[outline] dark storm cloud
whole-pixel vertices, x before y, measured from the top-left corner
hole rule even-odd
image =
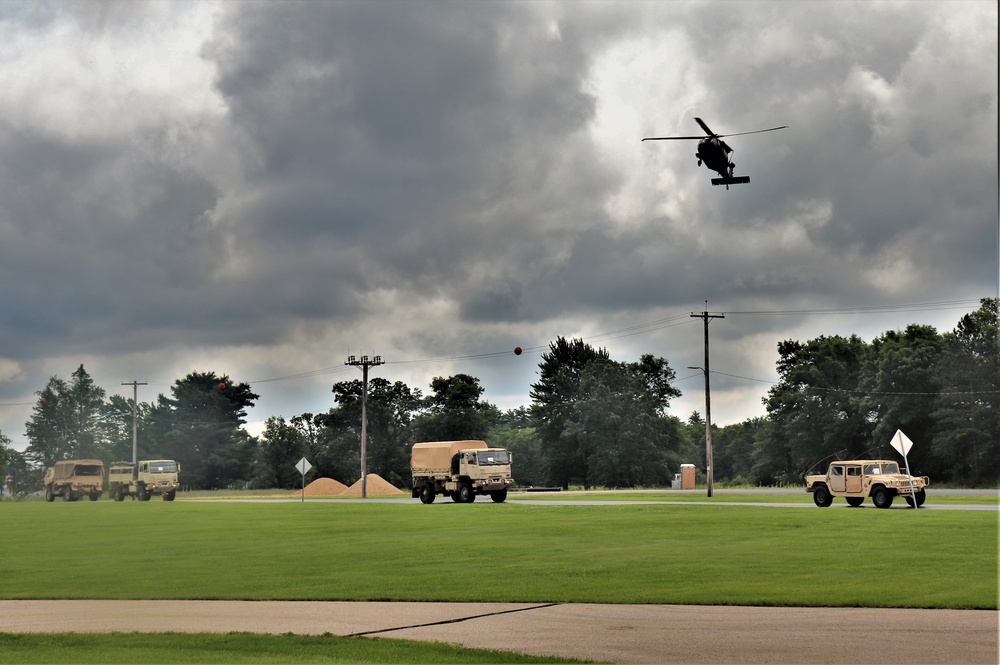
[[[85,356],[115,376],[215,370],[272,378],[334,363],[349,348],[424,359],[546,343],[559,334],[601,333],[701,308],[707,298],[713,310],[781,310],[976,298],[991,295],[996,286],[997,50],[995,3],[629,2],[283,2],[279,3],[58,3],[28,16],[0,7],[0,85],[0,280],[0,395],[29,396],[53,373],[68,375]],[[719,366],[756,376],[771,372],[777,340],[803,334],[852,332],[855,323],[736,316],[717,326]],[[696,115],[724,134],[789,124],[780,132],[731,138],[738,171],[753,176],[748,187],[712,188],[708,170],[695,166],[695,143],[640,143],[642,136],[697,133]],[[612,338],[613,352],[625,358],[653,351],[680,367],[700,362],[701,330],[696,322],[660,335]],[[479,373],[489,393],[526,396],[533,373],[525,355],[516,378],[510,368],[430,366],[424,374]],[[328,407],[326,385],[317,404],[298,396],[264,407],[285,415]],[[26,416],[0,413],[0,431],[19,429]],[[399,377],[425,389],[425,375]]]

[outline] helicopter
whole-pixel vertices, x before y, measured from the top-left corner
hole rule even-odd
[[[696,156],[699,167],[704,163],[710,169],[716,171],[722,177],[710,179],[713,185],[725,185],[728,191],[730,184],[744,184],[750,182],[750,176],[734,176],[735,164],[729,159],[734,150],[721,138],[766,132],[787,128],[783,126],[749,132],[729,134],[715,134],[701,118],[696,117],[695,120],[708,135],[701,136],[647,137],[641,141],[672,140],[699,140]]]

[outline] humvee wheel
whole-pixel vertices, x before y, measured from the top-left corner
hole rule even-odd
[[[460,503],[473,503],[475,500],[475,495],[470,484],[468,483],[461,483],[457,491]]]
[[[925,491],[922,489],[915,492],[916,502],[916,507],[919,507],[923,505],[925,501],[926,495]],[[906,496],[905,499],[908,505],[912,507],[914,506],[914,500],[911,496]]]
[[[893,499],[893,495],[883,486],[879,485],[874,488],[871,494],[874,505],[878,508],[883,509],[887,509],[892,505]]]
[[[492,501],[498,503],[502,503],[506,500],[507,496],[507,489],[490,492],[490,494]]]
[[[427,504],[433,503],[435,498],[435,493],[433,487],[425,483],[421,486],[420,493],[420,499],[422,503]]]
[[[814,489],[813,496],[815,504],[819,507],[827,507],[831,505],[833,498],[828,489],[824,485],[819,485]]]
[[[857,507],[862,505],[864,501],[864,497],[846,497],[846,500],[849,505],[853,507]]]

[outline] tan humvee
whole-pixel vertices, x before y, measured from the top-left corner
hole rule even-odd
[[[48,467],[43,480],[46,501],[51,502],[58,496],[62,496],[64,501],[76,501],[84,496],[88,496],[93,501],[97,501],[103,490],[104,468],[103,462],[98,459],[82,459],[78,460],[63,460],[55,463],[54,467]]]
[[[925,502],[925,488],[930,484],[927,476],[910,476],[901,471],[897,462],[886,460],[853,460],[832,462],[825,475],[810,475],[805,478],[806,492],[812,493],[816,506],[825,507],[831,505],[834,496],[843,496],[851,506],[860,506],[869,495],[877,508],[889,508],[896,496],[903,496],[909,505],[918,507]]]
[[[123,501],[125,497],[131,496],[141,501],[148,501],[155,494],[161,494],[164,501],[173,501],[179,486],[178,474],[181,466],[173,460],[141,460],[135,465],[129,462],[114,462],[109,469],[109,495],[116,501]]]
[[[508,487],[514,483],[511,473],[511,456],[508,450],[497,448],[489,448],[485,442],[478,440],[417,443],[413,445],[411,457],[412,496],[420,498],[424,504],[432,503],[437,493],[449,496],[457,503],[472,503],[477,495],[489,495],[494,502],[502,503],[506,500]]]

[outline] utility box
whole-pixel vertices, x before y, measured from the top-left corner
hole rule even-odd
[[[682,477],[681,473],[675,473],[671,485],[671,490],[680,490],[682,486]]]
[[[695,464],[681,464],[681,490],[695,490]]]

